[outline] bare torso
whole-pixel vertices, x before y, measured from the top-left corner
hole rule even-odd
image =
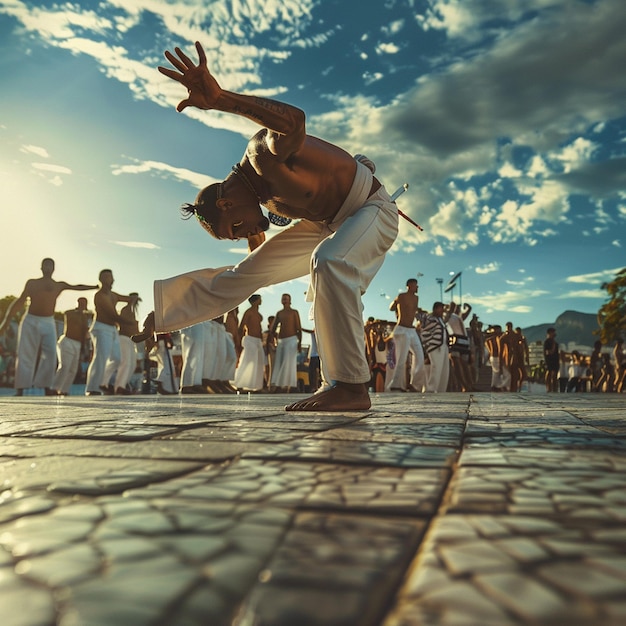
[[[301,329],[299,314],[297,310],[288,308],[290,309],[283,309],[277,313],[275,323],[276,326],[280,325],[280,329],[278,335],[278,337],[282,339],[293,336],[300,335]]]
[[[240,327],[242,331],[242,334],[247,335],[261,339],[262,337],[262,316],[256,307],[251,307],[245,311],[241,321]]]
[[[397,315],[397,323],[401,326],[412,328],[418,308],[418,296],[412,293],[407,292],[398,295],[391,306],[391,310],[395,311]]]
[[[101,288],[96,293],[94,296],[94,302],[96,313],[96,321],[109,325],[117,325],[119,316],[115,308],[118,301],[117,293]]]
[[[121,317],[118,321],[120,335],[130,337],[138,333],[138,325],[132,305],[128,302],[121,310],[119,316]]]
[[[65,312],[64,325],[64,335],[70,339],[71,339],[81,342],[85,339],[88,328],[91,315],[90,311],[74,309]]]
[[[44,317],[48,317],[53,315],[58,297],[62,291],[68,287],[68,283],[56,281],[48,277],[28,280],[25,287],[24,294],[30,298],[30,304],[28,308],[28,313],[34,315]]]
[[[321,221],[334,217],[346,198],[352,186],[357,165],[353,157],[342,149],[315,137],[307,136],[299,150],[282,161],[272,154],[267,143],[267,136],[270,131],[263,129],[250,140],[242,164],[251,166],[258,175],[262,177],[262,181],[256,180],[265,187],[260,189],[263,203],[270,211],[287,217],[308,219],[314,221]]]

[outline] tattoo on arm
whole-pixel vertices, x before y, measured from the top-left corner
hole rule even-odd
[[[284,115],[287,111],[287,107],[285,104],[278,102],[261,98],[255,98],[255,103],[271,112],[276,113],[280,115]]]

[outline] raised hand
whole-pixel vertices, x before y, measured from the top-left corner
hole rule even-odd
[[[197,66],[178,46],[174,50],[178,58],[168,51],[165,52],[165,56],[168,60],[178,71],[159,66],[158,71],[186,87],[189,93],[188,97],[180,102],[177,107],[177,111],[182,112],[187,106],[194,106],[201,109],[210,109],[214,108],[219,97],[222,93],[222,89],[208,70],[206,55],[200,43],[196,41],[195,45],[198,55],[198,62]]]

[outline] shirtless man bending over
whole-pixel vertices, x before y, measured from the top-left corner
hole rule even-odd
[[[33,387],[44,388],[46,395],[56,395],[56,391],[52,387],[57,365],[56,348],[57,340],[56,327],[53,315],[58,297],[65,290],[83,291],[97,289],[97,285],[71,285],[67,282],[51,279],[56,265],[52,258],[44,258],[41,265],[42,278],[28,280],[21,295],[11,303],[0,326],[0,334],[4,332],[14,315],[29,302],[26,313],[22,318],[19,328],[15,382],[16,395],[23,396],[23,389]]]
[[[187,204],[184,210],[216,239],[248,239],[250,254],[236,266],[201,270],[155,282],[155,312],[148,317],[139,341],[147,334],[177,329],[227,312],[264,287],[310,274],[309,298],[312,302],[320,357],[329,379],[315,395],[287,406],[288,411],[336,411],[367,410],[371,405],[366,385],[370,377],[364,349],[361,298],[381,265],[398,232],[398,209],[379,181],[373,176],[374,164],[360,156],[367,166],[340,148],[306,133],[305,113],[294,106],[265,98],[224,91],[209,71],[203,46],[196,42],[197,64],[179,49],[164,54],[175,70],[159,67],[161,73],[186,87],[189,95],[177,105],[178,112],[190,106],[201,109],[216,110],[248,118],[262,127],[249,141],[241,161],[224,181],[202,189],[193,204]],[[270,224],[259,205],[282,217],[299,219],[266,242],[264,233]]]

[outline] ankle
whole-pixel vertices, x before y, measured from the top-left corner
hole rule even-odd
[[[335,381],[335,386],[340,387],[340,388],[356,395],[367,395],[367,388],[365,383],[348,383],[339,381]]]

